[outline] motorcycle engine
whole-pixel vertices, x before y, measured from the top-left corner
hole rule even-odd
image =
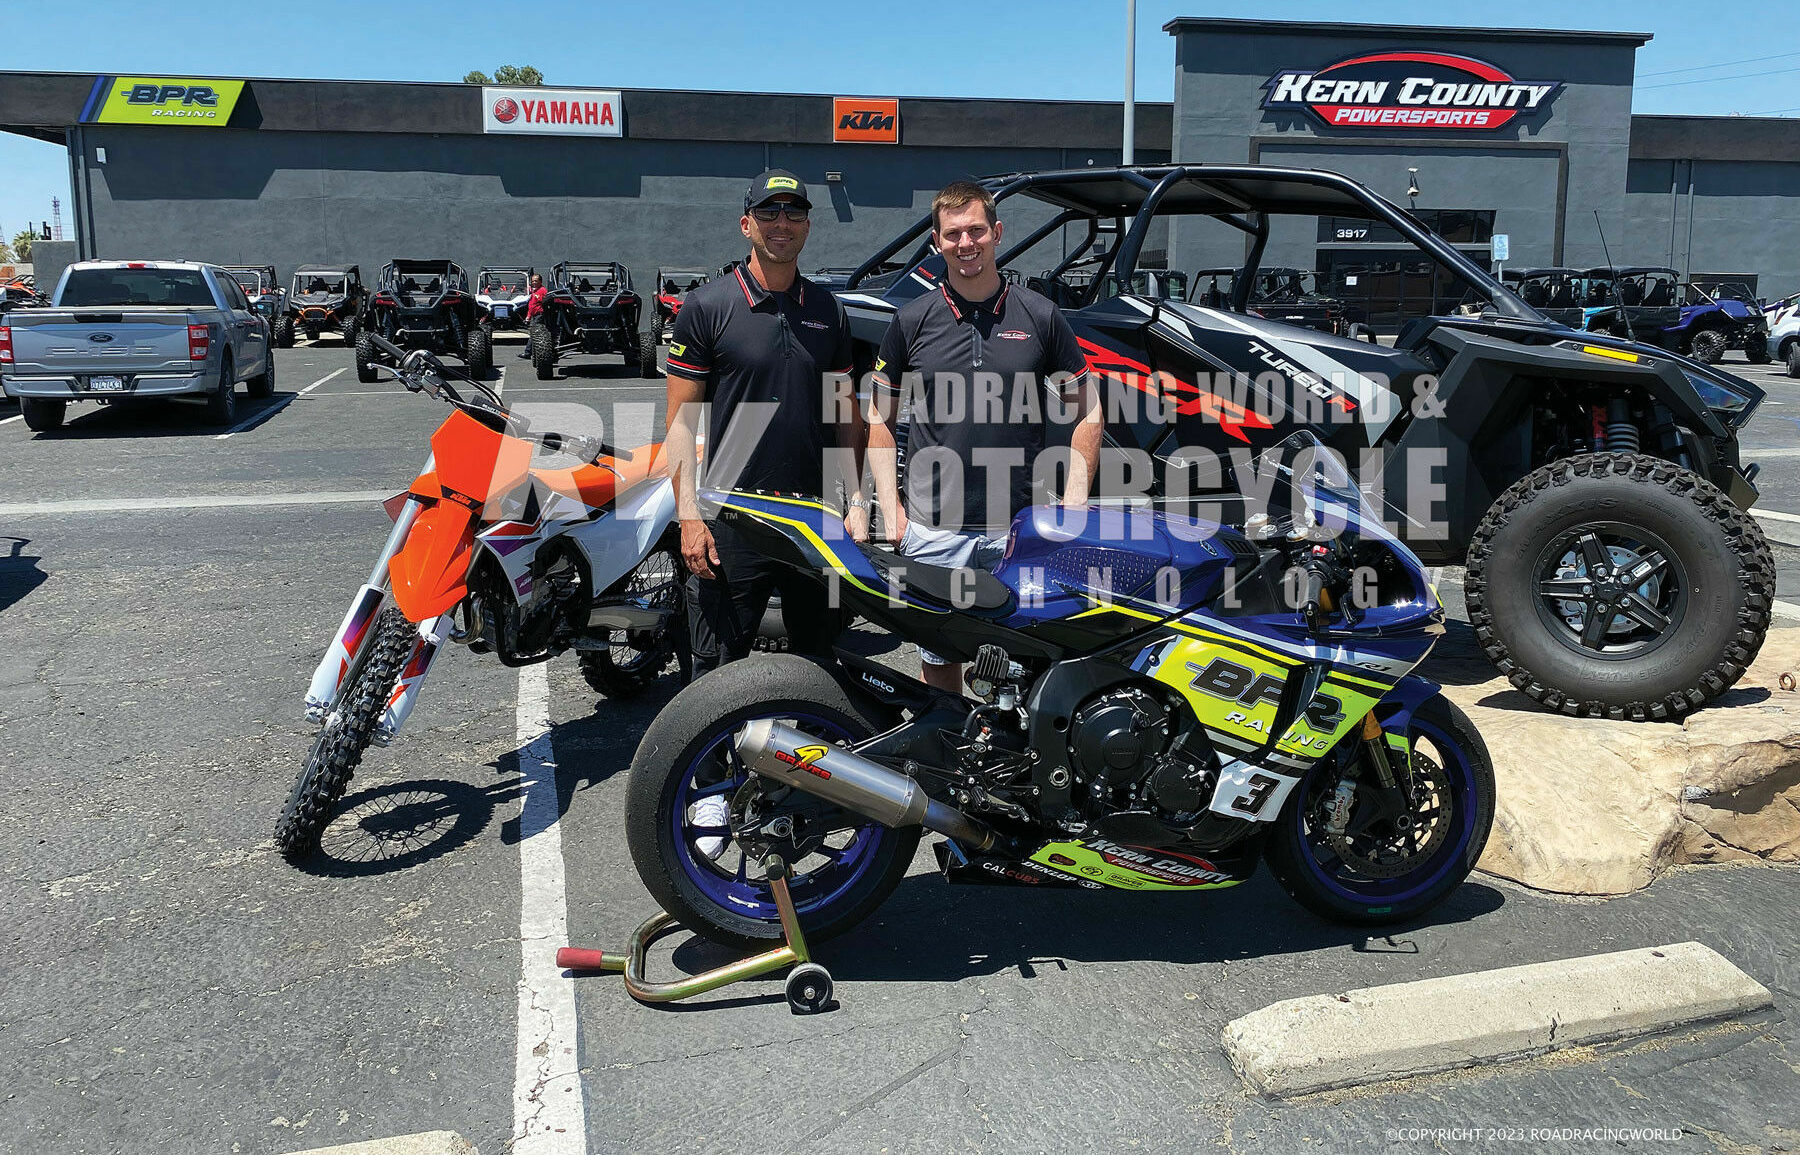
[[[1070,755],[1080,799],[1085,791],[1086,814],[1090,821],[1123,811],[1149,812],[1177,831],[1188,828],[1201,818],[1217,780],[1218,762],[1208,743],[1196,734],[1176,734],[1178,722],[1159,698],[1143,688],[1126,687],[1100,695],[1082,706],[1071,718]]]

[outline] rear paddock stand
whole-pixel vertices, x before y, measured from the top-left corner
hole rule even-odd
[[[644,922],[635,932],[627,955],[590,948],[562,947],[555,956],[557,966],[576,972],[623,972],[625,988],[632,997],[643,1003],[666,1003],[682,1000],[793,965],[785,981],[785,996],[794,1014],[819,1014],[832,1004],[833,984],[827,969],[812,961],[787,884],[788,866],[778,854],[769,854],[763,861],[786,940],[781,946],[699,974],[668,982],[651,982],[645,977],[647,953],[652,943],[680,929],[678,920],[662,911]]]

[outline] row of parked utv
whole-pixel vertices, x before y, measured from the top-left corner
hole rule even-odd
[[[1664,266],[1585,269],[1544,268],[1505,273],[1504,280],[1529,304],[1554,321],[1585,331],[1602,332],[1655,345],[1709,364],[1717,364],[1729,350],[1742,350],[1751,363],[1762,364],[1771,360],[1768,321],[1760,304],[1745,294],[1733,294],[1722,288],[1715,293],[1683,279],[1679,271]]]
[[[617,262],[562,262],[553,267],[546,281],[547,295],[535,315],[530,309],[532,266],[483,266],[472,283],[462,267],[449,260],[394,259],[383,265],[372,286],[364,283],[357,265],[301,266],[284,291],[273,266],[226,266],[256,309],[269,319],[276,346],[291,347],[302,335],[312,342],[333,334],[355,348],[359,380],[372,383],[382,357],[373,335],[404,349],[420,349],[461,359],[472,374],[485,374],[493,365],[493,333],[498,329],[528,331],[528,351],[539,380],[550,380],[559,358],[573,353],[622,355],[626,364],[647,376],[656,374],[656,345],[668,337],[685,294],[711,275],[704,269],[658,269],[658,291],[649,303],[634,290],[629,269]]]

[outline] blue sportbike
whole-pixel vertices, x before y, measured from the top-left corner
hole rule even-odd
[[[1267,508],[1206,518],[1142,508],[1030,508],[1015,518],[1003,560],[993,572],[932,567],[848,538],[837,509],[810,496],[702,489],[703,500],[769,557],[822,576],[847,608],[941,655],[970,662],[966,696],[946,695],[889,667],[840,650],[832,662],[761,653],[706,674],[673,698],[645,733],[630,770],[626,824],[633,860],[650,893],[679,923],[717,942],[763,950],[784,935],[766,863],[776,861],[808,939],[843,933],[873,911],[902,879],[926,830],[944,836],[936,857],[950,880],[1095,890],[1202,891],[1238,885],[1265,859],[1287,893],[1324,918],[1375,925],[1411,919],[1459,887],[1482,853],[1494,814],[1494,777],[1488,753],[1471,720],[1414,670],[1444,633],[1443,612],[1420,560],[1382,523],[1333,454],[1304,432],[1275,447],[1278,480]]]

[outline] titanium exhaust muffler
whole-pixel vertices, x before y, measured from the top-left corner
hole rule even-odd
[[[987,825],[930,797],[920,784],[911,778],[776,721],[763,719],[744,724],[736,738],[736,751],[751,770],[890,827],[918,825],[982,852],[993,847],[998,838]]]

